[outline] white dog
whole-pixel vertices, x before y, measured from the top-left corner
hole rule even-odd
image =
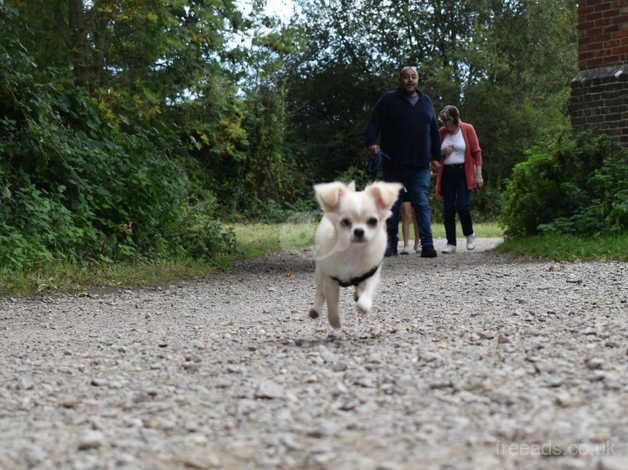
[[[310,317],[317,318],[325,302],[327,302],[328,320],[332,327],[340,329],[340,320],[338,308],[339,296],[339,287],[355,286],[354,297],[360,312],[367,313],[372,309],[374,293],[380,277],[381,267],[387,245],[386,221],[391,215],[391,208],[396,201],[402,185],[398,183],[375,182],[366,187],[364,191],[356,192],[354,182],[349,185],[337,182],[314,185],[317,200],[324,213],[316,233],[316,294],[313,308],[309,312]]]

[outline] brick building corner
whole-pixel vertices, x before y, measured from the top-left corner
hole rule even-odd
[[[589,129],[609,134],[617,138],[624,147],[628,147],[628,2],[624,0],[581,0],[578,9],[578,46],[579,72],[572,81],[569,109],[574,128],[579,131]]]

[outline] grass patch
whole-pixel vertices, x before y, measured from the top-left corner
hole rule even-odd
[[[0,274],[0,296],[14,295],[27,296],[58,291],[67,292],[79,292],[95,288],[108,288],[144,286],[158,285],[177,280],[199,278],[205,277],[228,266],[233,257],[226,257],[213,264],[190,260],[167,260],[144,263],[84,264],[80,265],[72,263],[53,263],[28,272],[8,273]]]
[[[271,224],[258,223],[256,224],[237,224],[233,226],[239,246],[245,257],[253,257],[262,256],[270,252],[283,251],[302,248],[310,246],[314,244],[314,239],[317,223]]]
[[[192,260],[165,260],[148,263],[126,263],[81,265],[69,263],[50,264],[29,272],[13,273],[0,273],[0,296],[15,295],[32,295],[57,291],[80,292],[93,288],[151,286],[182,280],[204,278],[229,267],[236,259],[262,256],[275,251],[298,249],[313,245],[316,223],[305,222],[290,224],[237,224],[233,226],[241,252],[233,255],[224,255],[208,263]],[[548,235],[518,239],[508,239],[496,250],[520,256],[561,261],[598,260],[613,260],[628,261],[628,234],[590,238],[561,235]],[[477,237],[503,237],[503,230],[495,223],[479,223],[474,225]],[[434,237],[439,238],[445,237],[442,224],[433,224]],[[414,234],[411,228],[410,236],[412,241]]]
[[[591,238],[587,238],[565,235],[546,235],[516,239],[508,239],[502,244],[497,247],[498,251],[522,256],[560,261],[611,260],[628,261],[628,233],[616,235],[607,235]]]
[[[281,224],[263,224],[237,224],[233,226],[240,247],[246,257],[261,256],[274,251],[297,249],[313,245],[317,223]],[[503,230],[495,223],[479,223],[474,225],[475,237],[503,237]],[[434,224],[432,228],[434,238],[445,238],[444,226],[440,224]],[[463,238],[462,230],[458,225],[458,237]],[[410,239],[413,240],[414,235],[413,228],[410,228]],[[401,238],[401,224],[398,231]]]
[[[488,222],[486,223],[474,223],[473,225],[474,233],[476,237],[486,238],[503,237],[503,230],[496,222]],[[446,237],[443,223],[434,223],[432,226],[433,238],[444,238]],[[457,238],[464,239],[461,227],[459,223],[457,223]],[[414,234],[414,230],[411,226],[410,231],[410,237],[413,241]],[[401,239],[401,223],[399,229],[399,236]]]
[[[299,248],[312,245],[316,224],[238,224],[234,226],[240,251],[238,254],[222,255],[209,263],[193,260],[162,260],[141,263],[81,264],[62,262],[48,264],[31,271],[12,273],[0,272],[0,296],[28,296],[59,291],[64,292],[79,292],[96,288],[112,288],[162,285],[166,283],[189,279],[200,279],[226,269],[237,259],[262,256],[271,252]]]
[[[311,222],[285,224],[237,224],[233,226],[241,252],[233,255],[225,255],[213,260],[211,264],[193,260],[163,260],[147,263],[79,264],[61,262],[43,266],[33,271],[16,273],[0,273],[0,296],[14,295],[25,296],[58,291],[69,292],[80,292],[95,288],[151,286],[187,279],[197,279],[207,277],[218,271],[226,269],[237,259],[263,256],[272,252],[299,249],[313,245],[317,223]],[[475,224],[476,235],[480,237],[493,237],[503,235],[501,230],[495,223]],[[441,224],[433,224],[434,237],[444,237],[444,230]]]

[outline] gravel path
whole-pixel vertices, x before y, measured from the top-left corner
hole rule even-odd
[[[360,469],[500,468],[628,469],[628,380],[627,263],[571,263],[527,262],[491,252],[496,239],[479,239],[478,250],[425,260],[413,254],[386,260],[374,311],[366,317],[355,312],[348,288],[341,295],[343,330],[331,331],[324,317],[312,321],[307,314],[313,295],[313,263],[305,252],[280,254],[241,264],[233,270],[207,280],[157,288],[56,296],[36,299],[2,299],[0,308],[0,468],[77,468],[297,468]]]

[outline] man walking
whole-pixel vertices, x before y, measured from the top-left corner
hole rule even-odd
[[[433,243],[431,227],[431,210],[429,202],[429,193],[431,177],[430,165],[435,172],[440,164],[440,135],[435,111],[429,97],[418,90],[418,73],[416,67],[403,67],[400,72],[400,85],[398,89],[384,94],[377,103],[368,124],[366,136],[368,149],[371,155],[376,155],[381,151],[391,158],[383,160],[384,180],[388,182],[401,182],[408,193],[408,198],[416,209],[422,245],[421,256],[431,258],[437,256]],[[401,197],[392,208],[392,216],[387,220],[388,242],[386,256],[397,256],[399,215]],[[382,147],[376,143],[379,135]]]

